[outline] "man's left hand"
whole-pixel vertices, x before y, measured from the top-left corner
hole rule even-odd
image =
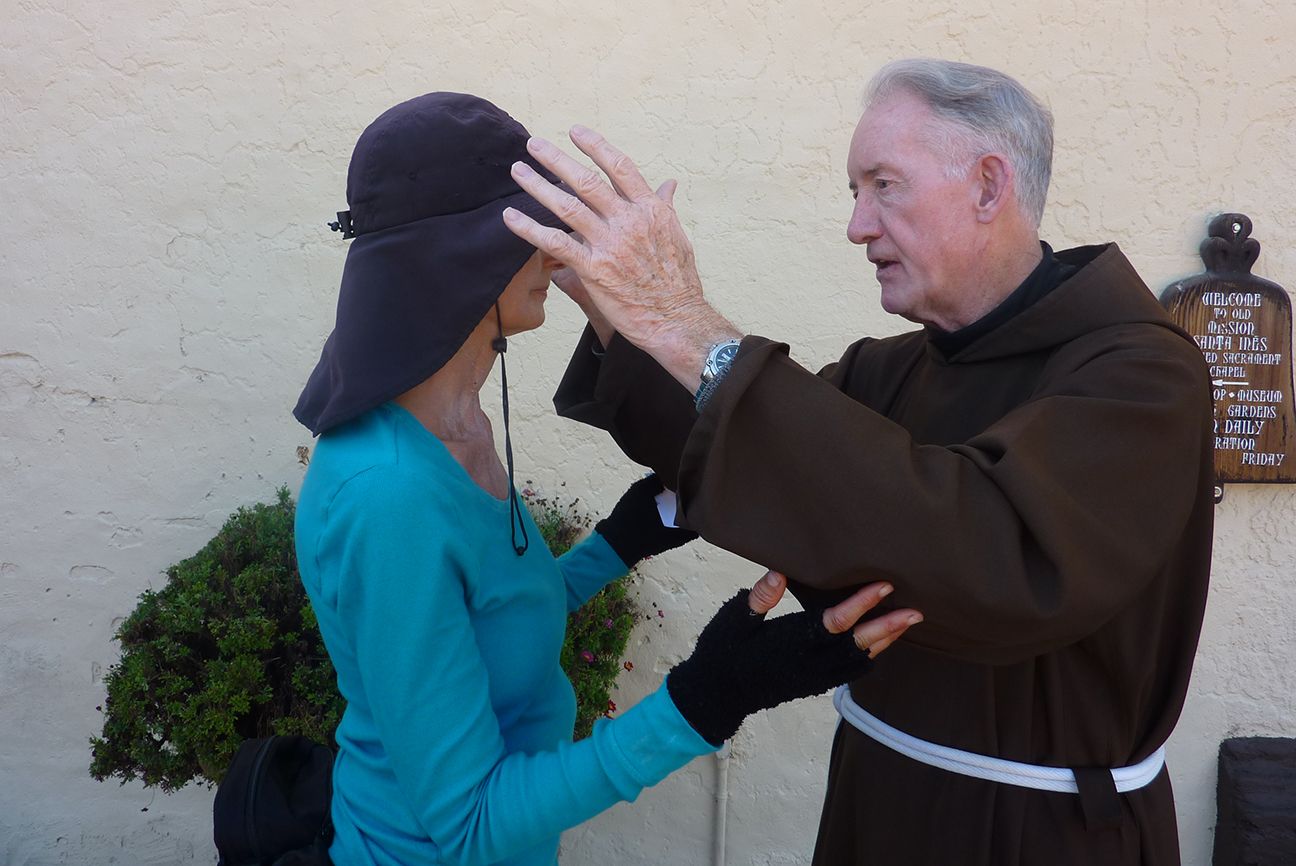
[[[879,604],[894,589],[888,582],[875,582],[860,587],[839,603],[824,610],[821,615],[824,627],[830,634],[839,634],[851,629],[857,646],[874,658],[902,636],[909,627],[922,621],[923,617],[919,611],[909,608],[897,609],[861,623],[861,618]],[[787,577],[771,569],[749,592],[748,605],[753,614],[764,615],[774,608],[782,599],[787,586]]]

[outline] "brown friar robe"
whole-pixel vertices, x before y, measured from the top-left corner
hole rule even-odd
[[[1212,413],[1207,370],[1197,346],[1170,321],[1115,244],[1060,252],[1057,259],[1080,269],[1041,300],[947,358],[920,332],[856,343],[817,376],[789,360],[784,345],[751,335],[699,418],[691,396],[645,355],[618,337],[598,359],[586,332],[555,398],[561,414],[608,429],[630,457],[653,468],[680,496],[684,521],[712,543],[790,575],[811,607],[863,582],[887,578],[896,587],[891,604],[919,608],[926,617],[851,689],[857,703],[892,726],[930,742],[1027,763],[1073,768],[1094,794],[1053,793],[970,778],[910,760],[843,724],[836,734],[814,863],[829,866],[928,864],[932,866],[1104,866],[1179,863],[1171,783],[1165,770],[1147,787],[1123,795],[1092,770],[1140,762],[1167,740],[1182,709],[1205,604],[1212,539]]]

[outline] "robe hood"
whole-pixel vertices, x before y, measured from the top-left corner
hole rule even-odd
[[[1192,343],[1191,337],[1174,324],[1150,290],[1140,294],[1128,290],[1131,282],[1147,287],[1115,242],[1074,248],[1057,252],[1056,256],[1062,262],[1080,269],[1048,294],[999,327],[947,358],[929,342],[928,351],[942,363],[972,363],[1044,350],[1066,343],[1104,328],[1121,325],[1148,324],[1164,327]]]

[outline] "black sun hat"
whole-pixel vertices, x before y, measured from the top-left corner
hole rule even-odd
[[[380,115],[359,137],[349,166],[346,210],[332,226],[352,240],[342,275],[335,326],[293,412],[296,418],[316,435],[345,422],[421,383],[452,358],[536,248],[507,229],[501,214],[506,207],[514,207],[545,225],[566,230],[567,226],[516,184],[509,170],[520,159],[555,184],[559,180],[530,157],[525,147],[529,134],[519,122],[487,100],[464,94],[436,91],[399,104]]]

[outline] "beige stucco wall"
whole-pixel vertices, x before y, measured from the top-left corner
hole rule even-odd
[[[1194,251],[1212,212],[1247,212],[1264,247],[1256,273],[1296,287],[1296,16],[1287,0],[1151,2],[1147,0],[916,0],[906,3],[657,3],[303,2],[14,0],[5,5],[0,50],[0,684],[0,862],[13,865],[212,863],[207,789],[170,796],[89,780],[87,738],[98,731],[103,673],[117,656],[111,633],[145,587],[159,587],[163,568],[200,548],[230,511],[301,480],[294,449],[310,438],[287,414],[327,332],[345,244],[323,226],[343,204],[345,167],[357,132],[387,105],[432,88],[485,94],[550,138],[577,120],[599,128],[638,157],[650,178],[680,177],[679,207],[694,236],[709,296],[743,328],[788,340],[803,363],[823,364],[856,335],[893,333],[908,325],[881,313],[864,253],[846,243],[845,149],[864,79],[891,57],[921,53],[996,65],[1022,78],[1057,114],[1056,176],[1043,234],[1058,247],[1117,238],[1154,290],[1200,268]],[[1214,760],[1220,738],[1243,734],[1296,735],[1296,487],[1233,486],[1219,509],[1215,582],[1191,698],[1169,750],[1187,864],[1207,864],[1214,818]],[[826,699],[803,702],[750,722],[736,740],[730,775],[729,864],[805,863],[812,843],[833,716]],[[605,507],[636,474],[599,435],[553,417],[548,401],[579,323],[572,307],[555,292],[546,329],[516,340],[510,353],[519,471],[549,490],[559,484]],[[566,837],[564,863],[703,863],[710,858],[715,762],[708,758]],[[759,574],[754,566],[702,545],[655,560],[639,588],[666,616],[636,636],[623,705],[653,686],[730,588]]]

